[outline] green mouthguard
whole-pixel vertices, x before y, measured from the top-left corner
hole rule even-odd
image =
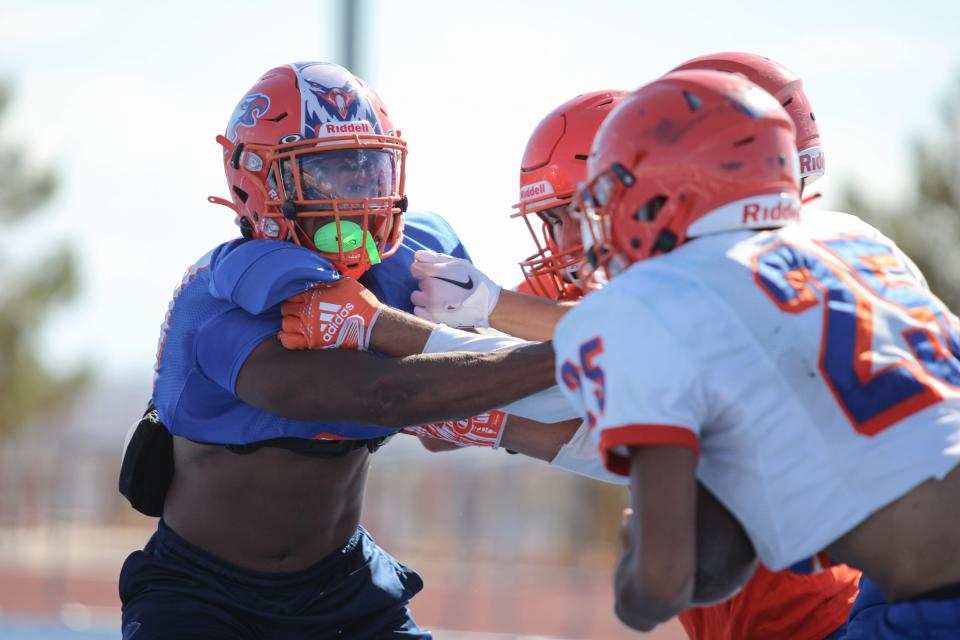
[[[366,251],[370,264],[375,265],[381,262],[379,253],[369,233],[364,234],[363,229],[357,223],[342,220],[339,224],[342,236],[342,244],[344,253],[352,252],[359,248],[362,244]],[[337,222],[330,222],[320,228],[315,232],[313,240],[316,247],[321,253],[338,253],[340,249],[337,237]]]

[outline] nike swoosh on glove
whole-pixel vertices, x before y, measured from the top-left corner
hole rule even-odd
[[[489,318],[499,299],[501,288],[467,260],[427,250],[420,250],[415,253],[410,269],[411,273],[418,281],[419,289],[411,294],[411,301],[415,307],[414,312],[417,316],[433,322],[459,328],[490,327]]]

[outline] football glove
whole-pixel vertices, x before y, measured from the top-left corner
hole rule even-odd
[[[461,328],[490,327],[489,318],[499,299],[501,287],[466,260],[427,250],[416,251],[410,273],[418,280],[419,289],[411,294],[411,300],[415,307],[414,312],[417,316],[433,322]]]
[[[361,350],[367,350],[372,331],[383,306],[371,292],[351,278],[344,277],[335,282],[320,284],[305,292],[293,296],[281,305],[282,318],[282,329],[277,336],[285,348],[293,350],[335,348]]]
[[[508,414],[498,410],[493,410],[464,420],[456,420],[432,423],[403,429],[403,433],[442,440],[464,446],[476,446],[497,448],[507,421]]]

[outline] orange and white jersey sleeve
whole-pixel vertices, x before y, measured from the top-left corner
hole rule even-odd
[[[695,364],[688,352],[688,346],[681,342],[639,297],[623,295],[611,290],[589,295],[559,323],[554,336],[558,384],[572,404],[579,409],[589,427],[609,471],[628,476],[627,448],[631,446],[654,445],[683,446],[699,452],[698,435],[705,407]]]

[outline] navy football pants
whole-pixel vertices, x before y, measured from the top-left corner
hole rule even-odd
[[[406,604],[423,587],[421,578],[381,549],[362,527],[341,550],[336,551],[316,565],[300,572],[275,574],[249,571],[224,562],[181,538],[162,521],[143,551],[132,552],[123,565],[119,584],[122,603],[123,640],[185,639],[224,640],[377,639],[430,640],[432,635],[417,628]]]

